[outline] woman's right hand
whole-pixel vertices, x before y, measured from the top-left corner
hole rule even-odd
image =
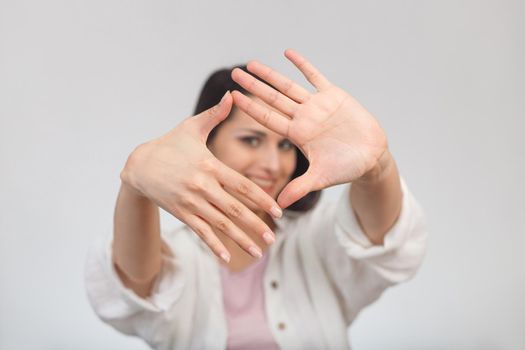
[[[275,200],[254,183],[222,163],[207,149],[206,141],[211,130],[227,117],[232,107],[233,99],[228,91],[219,104],[197,115],[187,119],[163,136],[140,145],[130,155],[120,175],[122,182],[150,200],[188,225],[194,232],[200,236],[217,256],[228,262],[231,256],[225,247],[215,234],[216,230],[223,232],[253,256],[260,257],[262,253],[260,248],[244,233],[249,230],[261,236],[269,245],[275,238],[274,233],[263,221],[242,203],[249,200],[274,217],[280,217],[282,212]]]

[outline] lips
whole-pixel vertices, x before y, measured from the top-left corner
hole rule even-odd
[[[274,180],[252,176],[248,176],[249,179],[260,187],[266,192],[268,193],[272,191],[274,187],[276,181]]]

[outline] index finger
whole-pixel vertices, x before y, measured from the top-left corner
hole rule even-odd
[[[222,185],[230,190],[232,194],[234,193],[244,197],[250,200],[266,212],[275,218],[280,218],[282,215],[282,210],[274,199],[257,185],[232,169],[225,165],[221,165],[217,174],[217,178]]]

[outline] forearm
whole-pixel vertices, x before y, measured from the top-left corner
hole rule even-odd
[[[147,296],[154,281],[162,266],[159,209],[155,204],[124,183],[122,183],[117,200],[114,217],[113,261],[125,285],[133,289],[138,295]]]
[[[377,167],[366,175],[352,183],[350,194],[351,207],[352,207],[362,228],[372,243],[379,245],[383,244],[385,235],[394,224],[399,216],[402,204],[402,193],[400,179],[396,164],[388,149],[384,154],[379,162]]]

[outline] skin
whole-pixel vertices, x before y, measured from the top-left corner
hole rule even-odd
[[[282,189],[287,185],[296,166],[296,148],[288,139],[263,126],[241,110],[235,109],[217,131],[214,137],[208,144],[211,152],[224,164],[255,183],[273,198],[277,198]],[[233,271],[239,271],[257,259],[240,248],[236,242],[220,232],[216,232],[217,236],[231,254],[232,258],[228,266]],[[245,201],[245,205],[273,229],[275,227],[272,217],[249,201]],[[247,233],[254,242],[262,248],[263,253],[268,246],[261,237],[248,231]],[[254,98],[260,103],[264,103],[260,99]]]

